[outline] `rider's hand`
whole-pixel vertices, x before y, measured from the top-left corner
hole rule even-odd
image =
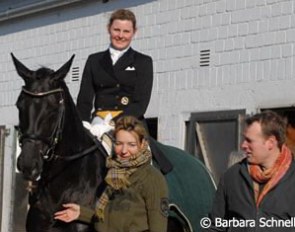
[[[80,214],[80,206],[77,204],[71,203],[67,203],[69,204],[63,204],[63,207],[66,209],[56,212],[54,215],[54,219],[57,219],[66,222],[71,222],[77,219],[79,219],[78,218]]]

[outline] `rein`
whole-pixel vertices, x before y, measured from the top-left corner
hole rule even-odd
[[[63,156],[55,155],[54,158],[66,161],[71,161],[82,158],[83,157],[93,151],[97,149],[99,150],[102,155],[106,158],[108,155],[107,153],[100,142],[99,143],[95,136],[89,134],[89,133],[86,128],[85,130],[93,140],[94,144],[94,145],[81,152],[75,154],[70,156]]]
[[[108,155],[105,149],[102,145],[97,139],[97,138],[90,133],[85,127],[84,129],[88,136],[93,140],[94,144],[94,145],[81,152],[73,154],[74,155],[68,156],[63,156],[55,155],[55,158],[58,159],[66,161],[71,161],[82,158],[83,157],[93,151],[97,149],[100,151],[100,152],[105,158],[109,156]]]
[[[86,155],[95,150],[98,148],[96,144],[92,146],[83,151],[70,156],[65,156],[67,157],[56,155],[55,154],[54,159],[58,159],[66,161],[71,161],[81,158]]]

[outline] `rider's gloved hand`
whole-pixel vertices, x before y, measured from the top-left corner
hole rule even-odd
[[[114,129],[114,126],[112,120],[112,116],[113,115],[109,114],[103,119],[99,118],[100,117],[95,117],[91,125],[89,122],[83,121],[83,124],[86,129],[87,129],[95,136],[99,139],[101,139],[102,135],[107,132]]]

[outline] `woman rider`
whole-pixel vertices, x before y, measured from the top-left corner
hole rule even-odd
[[[106,132],[113,128],[109,123],[111,119],[115,121],[120,117],[124,115],[130,115],[134,116],[140,120],[144,121],[144,116],[150,100],[153,82],[153,66],[151,57],[136,51],[131,48],[131,43],[137,30],[136,21],[136,17],[132,11],[125,9],[120,9],[112,13],[107,27],[111,44],[107,50],[90,55],[87,60],[84,70],[80,89],[77,100],[77,107],[84,125],[95,135],[99,138]],[[150,143],[153,155],[164,174],[169,172],[173,167],[161,152],[152,140]]]

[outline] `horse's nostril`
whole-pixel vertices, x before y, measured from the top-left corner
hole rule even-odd
[[[38,178],[40,178],[40,173],[42,172],[42,168],[43,164],[42,159],[41,160],[38,156],[38,159],[33,161],[28,161],[28,157],[22,156],[25,154],[21,154],[18,158],[17,163],[17,168],[22,174],[24,179],[34,181]]]
[[[34,170],[23,170],[22,173],[25,180],[32,181],[38,181],[36,180],[40,179],[40,171],[36,168],[32,169]]]
[[[23,177],[24,179],[30,181],[32,180],[32,176],[31,176],[30,172],[29,172],[25,170],[22,171]]]
[[[40,173],[37,169],[36,167],[32,172],[32,180],[37,181],[40,177]]]

